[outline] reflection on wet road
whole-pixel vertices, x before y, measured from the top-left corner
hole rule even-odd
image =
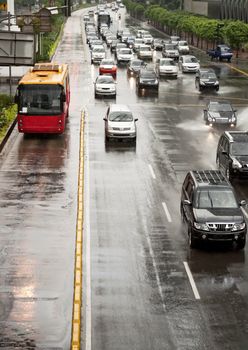
[[[194,75],[179,73],[178,79],[161,79],[158,94],[145,91],[137,95],[135,78],[127,75],[125,66],[118,67],[116,99],[95,99],[93,82],[98,74],[98,66],[91,65],[82,22],[83,11],[75,12],[68,21],[55,60],[70,63],[70,70],[72,98],[69,121],[65,134],[58,137],[19,136],[0,166],[1,235],[0,240],[0,347],[11,349],[70,349],[74,263],[80,120],[81,111],[86,109],[85,160],[89,167],[84,186],[89,187],[89,198],[85,198],[85,213],[90,218],[85,228],[84,237],[90,250],[91,260],[87,259],[87,250],[84,246],[84,270],[82,348],[98,350],[205,349],[246,349],[248,344],[247,323],[247,298],[248,282],[246,252],[235,251],[230,247],[206,247],[197,251],[188,249],[186,233],[180,219],[179,204],[181,184],[187,171],[193,169],[214,169],[216,146],[223,129],[207,127],[203,121],[203,109],[208,99],[229,99],[238,110],[238,130],[248,130],[246,114],[248,105],[247,79],[224,64],[209,63],[201,53],[200,58],[202,65],[211,64],[220,79],[219,93],[199,93],[195,88]],[[128,104],[137,120],[137,145],[119,141],[105,143],[103,118],[110,103]],[[236,181],[234,185],[240,198],[248,198],[246,182]],[[185,262],[189,267],[200,297],[196,299],[185,269]],[[136,24],[129,19],[125,22],[124,10],[121,23],[134,28]],[[121,24],[114,17],[113,28]],[[155,53],[153,63],[161,53]],[[88,296],[89,278],[91,290]]]

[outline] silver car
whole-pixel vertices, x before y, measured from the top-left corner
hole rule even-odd
[[[121,139],[130,139],[136,142],[137,131],[136,126],[136,122],[138,119],[134,117],[131,111],[127,105],[112,104],[108,108],[105,118],[102,119],[105,121],[105,140],[107,141],[112,138]]]
[[[116,83],[112,76],[110,75],[101,75],[97,77],[95,83],[95,98],[99,97],[100,96],[105,96],[116,97]]]
[[[91,63],[99,63],[103,60],[102,59],[106,58],[106,52],[104,46],[100,45],[95,45],[97,46],[94,46],[91,52]]]

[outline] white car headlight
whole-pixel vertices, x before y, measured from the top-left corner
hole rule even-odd
[[[219,85],[219,81],[217,81],[213,84],[215,85]]]
[[[244,229],[246,225],[244,221],[243,223],[238,224],[234,224],[232,230],[232,231],[236,231],[243,230]]]
[[[194,227],[198,230],[210,231],[209,230],[209,229],[206,223],[200,223],[194,222]]]
[[[205,85],[205,82],[202,80],[200,80],[200,84],[203,85]]]

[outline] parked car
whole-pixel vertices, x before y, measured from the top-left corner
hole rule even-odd
[[[153,52],[151,48],[152,47],[147,45],[141,44],[143,45],[140,45],[138,50],[137,52],[137,56],[138,58],[143,60],[145,59],[152,60],[153,56]]]
[[[189,172],[186,176],[182,186],[180,209],[182,218],[186,226],[186,230],[190,248],[196,248],[199,242],[235,242],[237,249],[244,249],[246,242],[247,227],[245,218],[241,206],[245,205],[245,201],[238,201],[231,185],[221,172],[216,170],[206,170],[196,171]]]
[[[189,72],[193,72],[193,73],[197,72],[200,68],[200,64],[198,59],[194,56],[190,55],[183,55],[179,57],[179,63],[178,61],[179,69],[184,73]]]
[[[117,71],[117,67],[113,59],[109,58],[106,58],[101,61],[99,68],[99,74],[101,75],[105,74],[109,74],[113,76],[114,77],[116,77]]]
[[[131,49],[126,47],[127,48],[122,48],[117,51],[117,62],[118,64],[123,63],[127,63],[133,58],[133,54]]]
[[[211,60],[216,59],[220,60],[218,61],[226,60],[229,62],[231,61],[233,54],[232,50],[227,45],[221,44],[223,45],[217,45],[216,49],[208,50],[207,53],[211,58]]]
[[[216,161],[219,168],[222,172],[229,180],[233,180],[235,178],[248,178],[248,131],[225,131],[221,136],[218,143],[216,157]]]
[[[104,119],[105,123],[105,140],[108,141],[111,139],[128,139],[136,141],[137,132],[136,123],[138,119],[134,117],[131,111],[128,106],[124,105],[113,104],[108,107],[106,115]]]
[[[141,68],[145,68],[146,67],[146,63],[142,60],[138,59],[132,59],[128,64],[127,68],[127,72],[129,75],[133,75],[133,76],[137,75]]]
[[[171,58],[160,58],[162,59],[158,59],[156,65],[156,70],[159,77],[162,76],[168,76],[177,78],[178,74],[178,67],[174,60]]]
[[[94,46],[91,52],[91,63],[100,63],[106,56],[106,52],[104,46],[100,45],[96,46]]]
[[[237,122],[236,112],[233,108],[230,102],[222,100],[218,101],[212,101],[210,100],[207,104],[205,109],[204,110],[204,119],[206,124],[212,126],[218,124],[224,124],[228,125],[232,127],[235,127]]]
[[[172,58],[178,60],[179,56],[179,52],[177,48],[177,46],[176,44],[166,43],[163,48],[162,52],[162,56],[168,58]]]
[[[137,76],[136,82],[136,86],[138,90],[140,90],[146,88],[150,89],[154,89],[158,91],[159,87],[159,81],[156,72],[151,68],[141,68]]]
[[[189,54],[190,51],[187,41],[183,40],[179,40],[177,45],[178,47],[179,55],[182,55]]]
[[[199,69],[196,73],[195,80],[195,84],[196,88],[200,91],[202,91],[206,89],[214,90],[218,91],[219,89],[219,82],[215,73],[213,69]]]
[[[97,77],[95,83],[95,98],[101,96],[107,96],[116,97],[116,83],[112,76],[110,75],[101,75]]]
[[[155,38],[151,46],[154,50],[162,50],[163,48],[164,43],[163,39],[157,38]]]

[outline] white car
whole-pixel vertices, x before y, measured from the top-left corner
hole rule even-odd
[[[134,118],[132,113],[127,105],[122,105],[112,104],[108,109],[106,115],[103,119],[105,122],[105,140],[107,141],[110,139],[130,139],[136,142],[136,137],[137,133],[136,124],[137,119]]]
[[[163,57],[172,58],[177,60],[179,57],[179,52],[176,45],[169,43],[165,43],[162,51],[162,55]]]
[[[107,96],[116,97],[116,83],[112,76],[108,75],[101,75],[97,77],[95,83],[95,98],[97,98],[99,96]]]
[[[179,41],[178,42],[178,50],[180,55],[182,55],[189,54],[190,49],[189,48],[187,41],[183,40]]]
[[[140,46],[137,53],[137,57],[140,59],[152,59],[153,55],[153,51],[150,46],[146,45],[140,45]]]
[[[117,51],[117,63],[128,63],[131,59],[135,58],[133,56],[133,53],[131,49],[129,48],[122,48]]]
[[[137,52],[141,44],[142,46],[143,43],[143,39],[141,38],[136,38],[134,42],[133,48],[134,52]]]
[[[103,60],[102,59],[106,58],[106,52],[104,46],[100,45],[96,45],[92,48],[91,55],[91,63],[99,63]]]
[[[179,62],[178,62],[180,70],[184,73],[187,72],[192,72],[194,73],[198,71],[200,67],[200,65],[199,61],[195,56],[189,55],[183,55],[179,57]]]
[[[138,30],[137,33],[137,38],[142,38],[143,35],[148,34],[149,34],[149,31],[145,30]]]
[[[151,45],[152,44],[154,39],[153,38],[150,34],[144,34],[142,38],[143,39],[143,43],[147,45]]]
[[[156,69],[158,75],[161,76],[169,76],[177,78],[178,74],[178,67],[174,59],[170,58],[162,58],[157,60]]]

